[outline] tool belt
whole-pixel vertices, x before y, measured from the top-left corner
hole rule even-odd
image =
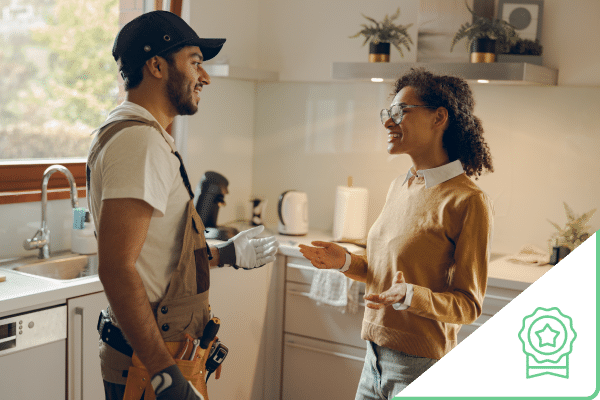
[[[170,353],[175,359],[176,364],[185,378],[200,392],[205,400],[208,400],[207,388],[205,379],[206,375],[206,369],[205,365],[208,357],[208,351],[198,347],[192,358],[193,340],[190,336],[186,334],[186,340],[182,342],[165,342],[167,348]],[[145,400],[155,400],[156,398],[151,382],[151,378],[146,368],[134,352],[132,359],[132,365],[129,369],[125,391],[123,400],[140,400],[143,394]],[[212,343],[217,340],[216,336]]]
[[[155,400],[156,397],[151,382],[151,378],[146,368],[126,340],[119,328],[112,323],[107,312],[103,309],[99,317],[97,328],[101,338],[105,343],[124,354],[132,358],[132,366],[129,367],[126,386],[123,400],[140,400],[143,394],[145,400]],[[165,342],[167,349],[174,359],[183,376],[208,400],[206,381],[206,364],[209,354],[207,350],[197,347],[192,358],[193,338],[187,333],[185,341]],[[208,350],[219,340],[216,336],[209,346]]]

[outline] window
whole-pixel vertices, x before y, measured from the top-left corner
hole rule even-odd
[[[2,11],[0,46],[0,98],[2,103],[0,125],[0,159],[9,160],[71,158],[86,158],[91,137],[90,133],[106,119],[107,113],[117,105],[118,95],[117,68],[111,56],[112,43],[118,30],[119,12],[119,0],[0,0]]]
[[[120,26],[154,6],[155,1],[141,0],[0,0],[0,204],[19,202],[38,201],[43,172],[47,166],[58,163],[67,166],[75,176],[81,198],[85,196],[85,160],[93,131],[104,121],[107,115],[122,99],[116,65],[111,54],[114,38]],[[50,191],[49,198],[68,198],[67,182],[59,173],[50,180],[49,190],[55,187],[66,189]]]

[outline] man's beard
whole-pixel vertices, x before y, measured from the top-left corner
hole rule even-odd
[[[174,66],[169,65],[169,77],[167,83],[167,93],[172,104],[176,109],[179,115],[194,115],[198,110],[198,104],[194,101],[191,87],[186,82],[185,76]]]

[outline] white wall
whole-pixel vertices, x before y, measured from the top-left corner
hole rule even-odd
[[[596,110],[600,109],[600,88],[487,86],[473,86],[476,102],[475,112],[482,120],[494,160],[495,172],[481,177],[477,182],[492,198],[496,207],[494,245],[495,252],[517,252],[522,245],[530,243],[543,247],[554,229],[546,219],[562,224],[566,221],[562,203],[566,201],[578,214],[597,207],[600,196],[600,181],[594,177],[600,169],[600,118]],[[386,131],[378,120],[379,109],[389,106],[391,89],[389,84],[321,84],[276,83],[259,85],[257,104],[257,124],[255,133],[254,190],[274,202],[283,190],[294,189],[307,191],[309,199],[309,221],[312,229],[332,230],[335,187],[346,183],[346,177],[352,174],[355,186],[368,187],[370,196],[368,227],[374,222],[383,205],[389,185],[395,177],[405,172],[411,166],[409,156],[389,156],[386,151]],[[272,208],[267,211],[266,221],[274,225],[277,220],[276,209]],[[600,214],[591,219],[594,230],[600,228]]]
[[[219,214],[219,224],[246,217],[249,212],[248,202],[250,195],[267,195],[269,203],[267,214],[272,223],[278,193],[292,187],[302,188],[310,183],[314,189],[305,188],[311,199],[311,226],[330,226],[334,186],[345,182],[346,174],[353,173],[357,185],[363,185],[379,176],[380,184],[374,184],[371,194],[373,200],[369,220],[376,217],[389,180],[408,166],[405,158],[391,159],[370,139],[378,132],[377,112],[388,103],[389,87],[355,83],[327,83],[332,61],[365,61],[368,51],[360,39],[349,39],[364,21],[360,12],[378,19],[401,5],[401,23],[409,14],[410,7],[390,1],[375,2],[330,0],[326,2],[315,1],[233,0],[218,2],[195,0],[183,7],[190,16],[190,24],[203,36],[228,38],[223,53],[232,65],[278,71],[282,81],[317,82],[321,84],[295,83],[256,84],[249,82],[216,79],[204,90],[199,114],[186,120],[189,131],[188,166],[192,185],[196,185],[205,170],[212,169],[225,175],[230,181],[228,204]],[[579,91],[566,86],[600,86],[600,53],[592,51],[595,43],[600,43],[600,0],[563,1],[546,0],[544,4],[542,43],[544,47],[544,64],[559,69],[559,87],[544,92],[544,88],[475,87],[479,113],[483,120],[496,162],[497,172],[480,180],[481,184],[493,193],[492,181],[505,186],[515,181],[505,176],[505,171],[519,171],[512,160],[536,159],[558,173],[562,193],[574,188],[566,198],[579,213],[591,208],[598,193],[594,181],[589,184],[582,176],[587,169],[565,177],[563,171],[571,171],[571,165],[579,165],[573,145],[584,140],[586,150],[598,148],[598,121],[594,113],[581,111],[598,109],[597,91],[590,88]],[[34,233],[39,221],[39,203],[0,206],[0,257],[23,255],[22,241]],[[547,234],[546,217],[561,223],[563,195],[534,213],[526,228],[511,227],[511,220],[499,215],[496,240],[514,250],[524,241],[538,242]],[[69,248],[68,230],[70,214],[53,222],[54,214],[68,213],[68,201],[54,201],[49,204],[55,249]],[[332,140],[346,153],[316,154],[307,157],[303,150],[304,136],[310,133],[314,149]],[[538,171],[528,190],[544,194],[557,183]],[[531,126],[539,126],[551,134],[549,139],[538,130],[532,136],[528,133]],[[346,155],[357,153],[362,163],[360,169]],[[571,140],[559,137],[573,132],[583,138]],[[504,142],[505,129],[511,129],[511,145]],[[266,154],[266,149],[281,149],[284,155]],[[323,173],[321,158],[333,160]],[[309,102],[313,108],[310,122],[305,116]],[[318,188],[323,188],[322,198],[310,193]],[[505,110],[511,110],[519,116],[511,119]],[[392,52],[392,61],[401,61],[397,53]],[[592,220],[596,229],[600,227],[597,216]],[[534,226],[542,226],[540,233],[533,232]],[[520,182],[510,190],[521,191]],[[366,121],[374,115],[376,120],[370,125]],[[343,144],[350,135],[353,141]],[[348,130],[350,118],[354,127]],[[547,152],[537,152],[542,146]],[[304,179],[310,173],[310,182]]]
[[[368,61],[368,46],[363,47],[361,39],[348,39],[360,29],[360,24],[366,22],[361,13],[379,20],[387,13],[393,13],[398,5],[401,9],[400,23],[416,22],[415,2],[411,0],[399,2],[389,1],[332,0],[324,1],[315,0],[295,1],[258,0],[259,18],[258,40],[259,68],[279,71],[281,81],[330,81],[331,63],[335,61]],[[542,44],[544,48],[544,65],[559,69],[559,85],[600,85],[600,52],[594,51],[596,44],[600,42],[600,29],[597,22],[600,17],[600,0],[588,0],[567,1],[562,0],[545,0],[542,24]],[[392,49],[391,62],[403,62],[397,51]],[[450,0],[463,7],[464,1],[456,0]],[[416,39],[415,27],[411,28],[411,36]],[[249,43],[254,44],[253,37]]]
[[[217,225],[223,225],[234,220],[243,219],[249,220],[251,212],[250,203],[252,192],[253,139],[255,111],[255,82],[213,78],[211,84],[203,88],[199,109],[195,115],[186,117],[188,130],[186,167],[194,192],[205,171],[219,172],[229,180],[229,194],[225,196],[226,205],[219,210]]]
[[[331,65],[333,61],[368,62],[369,44],[363,46],[364,38],[348,38],[362,29],[361,24],[370,24],[360,13],[380,21],[386,14],[391,15],[400,7],[401,13],[396,22],[403,25],[414,23],[409,32],[416,46],[419,0],[405,0],[401,2],[356,0],[334,1],[311,0],[295,1],[262,0],[258,2],[260,19],[258,42],[259,65],[261,69],[279,71],[281,81],[331,81]],[[405,56],[403,59],[395,48],[391,48],[391,62],[416,61],[415,47],[409,52],[404,52]]]
[[[265,0],[260,2],[262,20],[259,32],[259,50],[265,70],[270,63],[278,66],[282,83],[259,83],[257,98],[254,169],[254,191],[266,197],[272,205],[281,192],[292,188],[308,192],[310,225],[317,229],[331,229],[335,186],[345,184],[347,175],[354,175],[355,185],[369,188],[371,199],[368,221],[370,226],[379,213],[390,181],[409,166],[409,158],[388,156],[382,143],[384,132],[377,120],[378,110],[389,105],[389,85],[344,82],[330,83],[329,69],[333,61],[363,61],[367,50],[355,39],[347,39],[347,32],[354,33],[361,22],[360,12],[373,16],[394,10],[397,3],[385,1],[372,3],[335,1],[309,2],[308,6]],[[546,218],[561,224],[567,221],[561,204],[564,200],[579,214],[598,207],[599,185],[590,175],[600,167],[595,155],[600,149],[600,120],[595,110],[600,109],[600,53],[589,50],[592,43],[600,43],[600,27],[596,22],[600,14],[600,2],[596,0],[567,1],[545,0],[544,5],[542,41],[545,65],[559,70],[559,87],[473,86],[477,104],[476,113],[482,118],[495,162],[496,172],[477,181],[495,200],[497,208],[494,250],[500,252],[515,252],[527,242],[543,247],[553,230]],[[274,207],[267,211],[267,222],[275,224],[277,219]],[[594,230],[600,228],[600,217],[596,214],[591,223]]]
[[[226,58],[231,65],[257,68],[259,63],[257,50],[259,15],[258,0],[223,0],[219,1],[197,0],[183,1],[189,9],[189,23],[201,38],[227,38],[226,44],[214,61],[221,61]]]
[[[598,23],[600,16],[600,0],[579,0],[575,1],[555,0],[545,0],[541,42],[544,47],[544,65],[554,68],[559,69],[559,85],[600,86],[600,52],[596,51],[600,42],[600,27]]]

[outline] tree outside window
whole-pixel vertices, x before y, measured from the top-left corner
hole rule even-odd
[[[113,41],[118,31],[119,9],[119,0],[0,0],[0,160],[64,158],[85,158],[92,138],[89,134],[105,120],[108,113],[117,105],[118,93],[117,68],[111,53]]]

